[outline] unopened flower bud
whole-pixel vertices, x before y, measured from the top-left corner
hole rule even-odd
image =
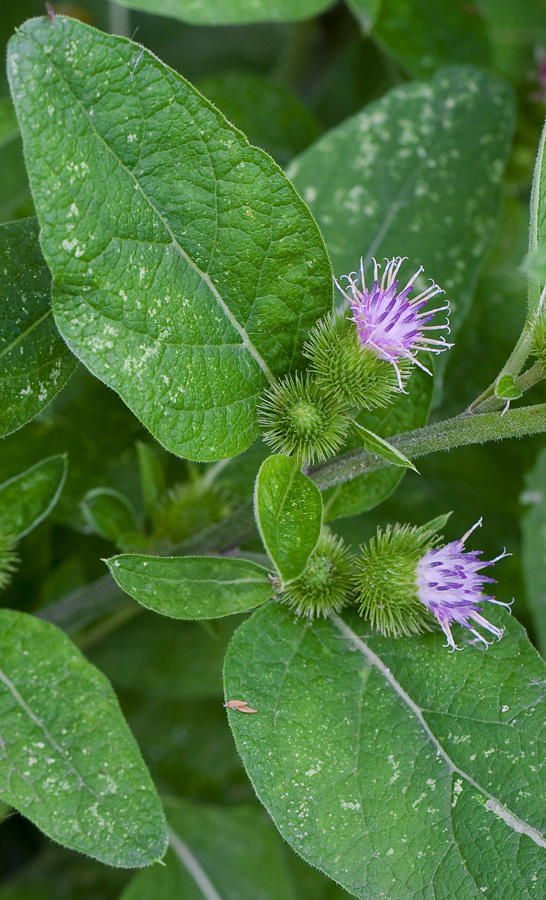
[[[326,617],[333,612],[338,612],[354,597],[353,582],[354,572],[352,556],[341,538],[337,538],[327,528],[323,528],[319,541],[308,562],[306,571],[296,579],[281,586],[281,600],[285,603],[298,615],[305,615],[312,619],[315,615]]]
[[[303,464],[324,460],[335,455],[343,444],[349,427],[349,420],[344,411],[345,405],[331,397],[325,396],[309,376],[296,374],[285,378],[272,388],[266,391],[257,411],[258,423],[264,430],[264,439],[275,452],[295,457]]]

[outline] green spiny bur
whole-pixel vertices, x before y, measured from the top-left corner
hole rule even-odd
[[[265,430],[264,439],[276,452],[295,457],[303,463],[310,463],[324,460],[334,455],[343,446],[349,426],[349,420],[345,413],[345,403],[324,394],[308,375],[297,375],[288,376],[278,383],[275,388],[266,391],[258,409],[258,423]]]
[[[317,384],[326,395],[354,406],[370,410],[388,405],[393,392],[398,391],[398,381],[394,367],[359,341],[357,331],[352,320],[343,315],[335,315],[321,320],[311,331],[303,352],[310,362],[309,370]],[[399,367],[403,384],[409,379],[411,365],[405,360],[399,360]]]
[[[305,615],[312,619],[315,615],[326,617],[333,612],[339,612],[352,598],[354,589],[353,584],[354,569],[352,555],[341,538],[336,537],[327,528],[323,529],[316,548],[310,557],[307,567],[301,576],[289,583],[282,586],[282,600],[298,615]]]
[[[396,524],[385,529],[378,528],[376,536],[371,538],[368,545],[361,547],[361,554],[356,563],[355,583],[360,604],[360,613],[381,633],[395,637],[420,633],[434,628],[434,619],[417,596],[416,585],[416,572],[417,564],[426,551],[437,544],[440,538],[434,531],[423,527]]]

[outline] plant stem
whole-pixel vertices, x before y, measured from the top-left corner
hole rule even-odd
[[[430,453],[475,443],[546,432],[546,403],[508,411],[503,415],[497,412],[477,415],[465,413],[452,419],[447,420],[389,438],[389,443],[409,458],[413,459]],[[390,465],[387,461],[378,456],[362,450],[348,452],[334,460],[313,468],[308,474],[321,490],[351,480],[356,477]]]

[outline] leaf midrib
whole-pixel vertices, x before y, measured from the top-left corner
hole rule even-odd
[[[369,665],[375,667],[408,707],[416,718],[429,739],[434,745],[438,753],[445,761],[452,773],[464,778],[469,784],[487,798],[489,804],[487,808],[498,816],[517,833],[525,834],[539,846],[546,849],[546,840],[540,832],[521,819],[479,784],[467,773],[458,767],[449,756],[432,731],[425,719],[422,711],[394,677],[390,670],[362,639],[356,635],[348,625],[336,614],[331,614],[329,618],[332,623],[342,635],[350,640],[358,651],[365,657]]]
[[[245,329],[238,321],[225,302],[208,274],[202,271],[179,243],[170,225],[166,219],[143,189],[136,175],[125,166],[109,144],[97,130],[90,118],[82,102],[76,96],[69,82],[51,57],[47,60],[55,69],[61,81],[65,86],[86,119],[88,126],[97,138],[114,158],[121,169],[126,172],[133,181],[141,195],[162,223],[171,238],[172,245],[179,254],[205,283],[231,325],[241,336],[243,345],[253,357],[271,385],[276,383],[275,377],[267,364],[249,337]],[[27,31],[26,34],[44,55],[42,44],[36,39],[32,33]]]

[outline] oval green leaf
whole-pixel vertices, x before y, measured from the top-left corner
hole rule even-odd
[[[65,481],[67,472],[67,460],[65,455],[57,455],[44,460],[0,485],[0,523],[3,529],[15,539],[20,539],[33,529],[47,516],[57,503]]]
[[[277,165],[262,151],[250,146],[242,134],[189,84],[142,47],[126,39],[102,33],[74,19],[57,16],[54,23],[45,18],[29,20],[11,40],[8,68],[41,230],[42,250],[54,277],[53,309],[58,327],[71,349],[94,374],[114,389],[163,445],[178,455],[205,461],[231,457],[245,450],[257,435],[255,404],[267,383],[302,364],[301,349],[309,329],[332,305],[331,268],[319,230],[303,202]]]
[[[128,554],[123,554],[105,560],[115,580],[122,589],[144,606],[166,616],[178,619],[212,619],[254,609],[272,597],[273,588],[266,569],[248,560],[218,557],[156,557]]]
[[[485,651],[466,639],[461,653],[447,653],[443,634],[394,640],[368,635],[363,619],[304,622],[276,604],[254,613],[236,632],[225,660],[226,695],[243,698],[259,712],[251,716],[229,716],[237,745],[255,789],[283,835],[297,852],[363,900],[380,897],[402,900],[461,896],[465,900],[516,900],[540,896],[546,877],[546,781],[542,751],[546,713],[546,666],[527,639],[522,627],[503,612],[493,610],[489,618],[507,627],[503,639]]]
[[[0,610],[0,712],[2,723],[2,750],[0,754],[0,782],[2,799],[16,808],[54,840],[67,847],[87,854],[109,865],[123,867],[141,867],[156,861],[166,850],[166,827],[161,804],[135,741],[123,718],[113,690],[105,677],[86,660],[70,640],[54,626],[28,615],[10,610]]]
[[[39,246],[37,219],[27,219],[0,226],[0,370],[0,435],[6,435],[23,426],[47,405],[64,385],[76,367],[77,362],[58,333],[51,310],[51,276]]]
[[[272,455],[265,460],[261,467],[256,481],[254,502],[256,519],[265,548],[277,568],[282,580],[286,582],[296,578],[303,572],[320,536],[323,509],[320,491],[308,477],[302,474],[294,460],[282,455]]]

